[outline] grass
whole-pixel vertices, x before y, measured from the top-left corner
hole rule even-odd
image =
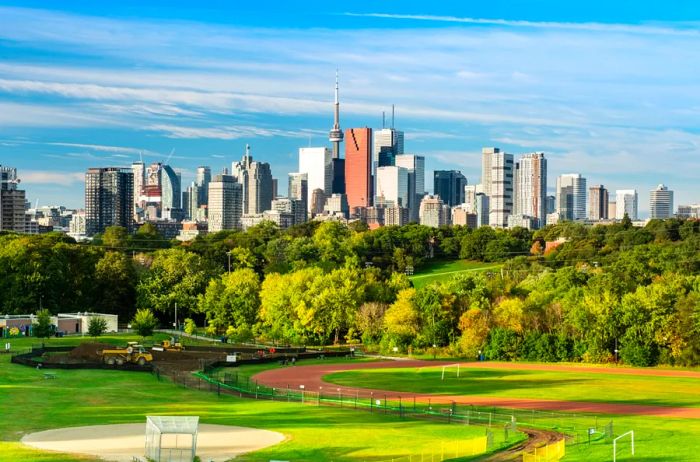
[[[102,370],[56,370],[56,380],[45,380],[41,371],[9,363],[9,355],[0,355],[0,460],[26,460],[50,462],[76,460],[87,461],[92,459],[28,449],[17,442],[23,435],[34,431],[71,426],[144,422],[146,415],[199,415],[203,423],[239,425],[279,431],[288,437],[282,444],[236,459],[252,462],[260,462],[275,459],[299,461],[345,461],[384,460],[399,456],[439,450],[439,442],[470,439],[484,434],[484,428],[402,419],[393,416],[275,401],[257,401],[181,388],[168,381],[158,381],[152,374]],[[106,336],[98,340],[120,345],[133,338],[125,336]],[[25,348],[37,343],[36,339],[12,340],[13,348]],[[78,343],[78,337],[49,340],[51,345],[68,345]]]
[[[417,369],[396,369],[353,371],[331,374],[325,380],[344,385],[452,395],[458,394],[503,397],[536,398],[605,402],[616,403],[632,403],[699,407],[700,403],[700,379],[632,376],[623,376],[603,373],[551,372],[520,370],[462,369],[459,380],[453,376],[444,381],[440,380],[441,367]],[[700,431],[700,419],[676,419],[641,416],[608,416],[598,415],[599,423],[611,418],[614,422],[616,436],[634,429],[636,456],[631,458],[629,440],[621,441],[617,461],[671,462],[700,461],[700,455],[697,450]],[[603,461],[612,460],[612,445],[602,439],[589,445],[585,440],[580,444],[567,446],[567,456],[562,461]]]
[[[340,385],[354,386],[420,393],[430,393],[446,395],[471,395],[516,398],[545,399],[615,403],[626,403],[686,407],[700,407],[700,379],[694,378],[642,376],[607,374],[603,370],[594,374],[585,372],[492,369],[462,368],[458,379],[454,370],[448,371],[446,380],[440,380],[442,367],[420,368],[381,369],[349,371],[330,374],[324,379]]]
[[[432,262],[423,267],[420,271],[409,278],[413,283],[414,287],[420,288],[436,281],[443,280],[464,272],[471,272],[491,270],[496,270],[500,268],[502,264],[479,262],[464,260],[457,260],[455,261],[446,261]]]

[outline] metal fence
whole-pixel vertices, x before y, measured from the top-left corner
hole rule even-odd
[[[279,388],[266,386],[235,370],[221,370],[204,366],[203,371],[195,373],[178,373],[170,376],[174,382],[182,386],[206,391],[259,399],[302,403],[307,405],[339,407],[397,416],[401,418],[427,419],[455,424],[484,426],[486,430],[484,451],[496,451],[512,445],[521,439],[518,428],[535,428],[556,432],[566,437],[557,442],[565,451],[587,453],[591,444],[611,444],[614,437],[613,420],[599,420],[597,416],[582,414],[481,406],[453,401],[447,399],[398,396],[361,390],[350,390],[331,386],[313,390],[288,386]],[[441,461],[442,454],[435,453],[394,458],[394,462],[435,461]],[[545,462],[550,460],[540,458],[529,461]],[[158,369],[153,372],[160,376]]]

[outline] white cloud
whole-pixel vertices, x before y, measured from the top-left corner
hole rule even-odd
[[[85,178],[85,174],[82,172],[60,172],[52,171],[30,170],[23,170],[19,176],[23,183],[34,184],[69,186],[84,182]]]

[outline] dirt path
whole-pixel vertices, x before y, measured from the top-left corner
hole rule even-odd
[[[97,456],[107,461],[131,462],[133,456],[143,457],[145,440],[145,423],[131,424],[103,425],[65,428],[43,431],[24,436],[21,441],[25,445],[38,449]],[[229,460],[241,454],[259,450],[282,442],[285,437],[281,433],[244,427],[206,424],[200,424],[197,439],[197,454],[203,460],[219,462]],[[171,438],[164,443],[173,447],[175,442]],[[189,437],[183,437],[183,444],[190,445]]]
[[[522,453],[531,452],[539,447],[556,442],[563,438],[563,435],[554,431],[529,428],[521,428],[520,431],[524,432],[528,438],[524,441],[512,447],[494,454],[485,457],[479,460],[479,462],[506,462],[518,460],[522,460]]]
[[[289,367],[269,370],[255,375],[253,379],[264,385],[277,388],[298,388],[302,384],[307,391],[316,392],[320,390],[324,393],[338,391],[344,394],[356,395],[360,397],[381,396],[385,395],[390,398],[415,399],[420,402],[445,403],[455,402],[468,404],[521,409],[603,414],[639,415],[674,418],[700,418],[700,408],[673,407],[617,403],[605,403],[535,399],[492,397],[465,395],[449,396],[341,386],[325,382],[322,378],[329,373],[362,369],[428,367],[455,363],[415,360],[387,361],[368,363],[335,364]],[[646,369],[563,366],[539,364],[521,364],[480,362],[478,363],[464,363],[463,367],[506,369],[522,369],[583,372],[590,373],[609,373],[627,375],[643,375],[673,377],[700,377],[700,373],[692,371],[681,371]]]

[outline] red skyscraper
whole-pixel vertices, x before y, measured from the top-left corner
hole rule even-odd
[[[345,171],[346,193],[349,208],[352,214],[356,207],[369,207],[371,204],[372,185],[371,178],[371,164],[372,132],[371,128],[353,128],[345,131]]]

